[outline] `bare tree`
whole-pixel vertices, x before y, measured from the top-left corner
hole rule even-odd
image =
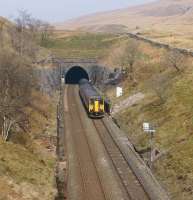
[[[135,81],[135,77],[134,72],[135,72],[134,67],[135,64],[140,55],[139,47],[139,43],[135,40],[133,39],[129,39],[131,40],[124,41],[119,44],[119,46],[114,47],[111,51],[108,59],[109,59],[115,64],[121,66],[121,67],[125,72],[127,78],[128,76],[131,81]]]
[[[19,51],[20,55],[23,55],[25,48],[26,42],[24,41],[28,38],[25,38],[28,36],[28,32],[27,31],[29,22],[31,19],[30,13],[29,15],[26,10],[20,10],[19,13],[19,15],[15,20],[16,25],[15,28],[17,35]]]
[[[165,103],[167,99],[167,89],[172,80],[175,76],[171,74],[158,74],[154,76],[153,77],[149,82],[148,85],[149,83],[149,88],[153,88],[152,89],[154,93],[159,99],[159,105],[161,105]]]
[[[4,38],[3,35],[4,29],[6,22],[4,20],[0,20],[0,46],[4,47],[2,46],[5,44],[3,42]]]
[[[137,41],[133,40],[129,40],[126,45],[125,50],[123,61],[124,62],[124,66],[126,66],[126,74],[127,72],[129,76],[131,81],[134,81],[135,80],[134,71],[134,65],[137,60],[139,56],[139,43]]]
[[[33,59],[31,60],[35,60],[39,49],[37,44],[33,39],[30,34],[26,31],[27,32],[23,33],[18,32],[18,31],[17,27],[12,27],[9,29],[11,44],[13,49],[21,56],[28,56],[26,57]]]
[[[50,39],[50,38],[53,34],[53,30],[54,28],[48,23],[43,23],[43,21],[40,27],[41,40],[40,44],[42,44],[40,45],[46,47]]]
[[[174,68],[176,71],[180,72],[183,65],[184,65],[185,61],[185,56],[179,52],[177,51],[171,51],[167,53],[164,58],[165,60],[165,64],[169,66]]]
[[[8,140],[12,129],[16,125],[24,130],[28,120],[27,115],[23,109],[29,104],[31,97],[31,93],[33,86],[35,83],[35,79],[33,75],[33,68],[24,58],[8,52],[0,53],[0,116],[2,137],[6,141]]]
[[[12,47],[22,56],[24,55],[29,57],[35,60],[38,54],[39,50],[39,45],[46,46],[47,43],[52,33],[53,28],[47,23],[43,22],[40,20],[34,18],[25,10],[20,10],[18,16],[15,20],[15,26],[10,27],[10,30],[9,30],[11,38]]]
[[[31,62],[35,60],[38,53],[39,47],[42,40],[47,41],[51,35],[51,27],[43,22],[34,18],[24,10],[19,12],[19,16],[15,20],[15,25],[10,26],[5,28],[8,32],[9,37],[6,37],[11,41],[7,44],[11,44],[8,49],[0,52],[0,132],[2,137],[5,141],[9,140],[12,132],[17,130],[21,130],[27,131],[27,128],[29,128],[29,118],[30,113],[26,111],[26,107],[29,107],[33,109],[31,101],[32,99],[32,91],[38,87],[36,83],[36,74]],[[0,24],[0,41],[4,39],[1,33],[3,30],[3,25]]]
[[[103,85],[105,76],[105,69],[104,67],[96,66],[98,65],[94,66],[91,68],[90,76],[92,83],[98,87],[101,87],[99,86]]]

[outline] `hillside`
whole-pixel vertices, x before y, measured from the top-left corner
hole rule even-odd
[[[149,145],[148,135],[142,131],[142,126],[143,122],[149,122],[156,126],[156,132],[154,144],[156,149],[160,151],[162,156],[155,162],[153,170],[160,182],[170,195],[172,200],[192,200],[193,186],[193,171],[192,167],[193,163],[192,148],[193,142],[193,112],[192,101],[193,103],[192,92],[193,77],[192,68],[192,58],[185,57],[180,64],[180,71],[178,71],[172,66],[168,59],[169,53],[164,49],[160,49],[140,41],[137,48],[137,58],[134,65],[134,82],[129,78],[119,85],[124,88],[124,96],[119,98],[115,98],[115,87],[105,92],[112,99],[112,105],[117,104],[126,104],[124,100],[140,94],[143,96],[143,100],[137,102],[131,106],[114,115],[114,117],[119,125],[123,129],[134,144],[137,150],[142,151],[148,149]],[[113,67],[123,66],[128,64],[127,56],[122,52],[126,52],[124,46],[128,42],[134,47],[134,41],[125,36],[120,37],[112,34],[96,34],[88,33],[68,32],[68,34],[57,33],[56,38],[51,40],[48,47],[53,53],[59,57],[99,58],[105,65]]]
[[[10,24],[10,21],[9,21],[5,18],[1,16],[0,17],[0,23],[5,23]]]
[[[52,53],[58,57],[63,58],[91,58],[100,59],[104,57],[108,54],[109,49],[111,49],[114,44],[116,44],[119,39],[118,37],[117,37],[113,34],[95,34],[89,33],[73,32],[63,33],[57,32],[55,38],[52,38],[49,43],[47,47]]]
[[[162,157],[155,162],[153,170],[164,187],[168,192],[173,200],[192,200],[193,186],[193,168],[192,170],[193,161],[192,150],[191,150],[193,138],[192,130],[193,126],[193,109],[192,104],[193,100],[191,95],[193,82],[192,63],[192,58],[184,58],[183,63],[180,64],[180,71],[177,71],[168,60],[168,52],[164,49],[158,49],[140,41],[137,47],[137,55],[133,73],[135,82],[130,79],[126,79],[122,84],[124,91],[124,96],[120,98],[115,98],[115,88],[106,92],[111,99],[113,105],[117,103],[125,102],[124,100],[140,94],[144,96],[143,100],[138,102],[118,113],[114,117],[120,126],[128,135],[128,136],[135,145],[137,150],[142,151],[148,149],[149,145],[148,136],[142,130],[142,126],[143,122],[150,122],[157,128],[154,145],[161,153]],[[52,53],[60,57],[97,58],[108,66],[115,67],[128,65],[128,56],[122,52],[130,52],[125,50],[125,44],[131,43],[131,47],[135,47],[134,41],[130,40],[125,36],[119,36],[111,34],[84,33],[76,31],[66,32],[58,31],[47,46]]]
[[[155,2],[147,4],[141,6],[131,7],[124,9],[117,10],[113,11],[100,13],[82,17],[63,23],[57,25],[56,28],[67,29],[87,28],[98,27],[102,27],[105,25],[122,25],[126,26],[130,30],[134,29],[138,26],[146,29],[151,27],[149,26],[154,26],[151,28],[160,28],[160,23],[163,25],[174,25],[180,23],[178,22],[186,21],[187,25],[189,23],[193,15],[193,0],[160,0]]]
[[[147,4],[139,6],[131,7],[124,9],[100,13],[82,17],[62,23],[57,24],[56,27],[59,30],[64,30],[68,29],[73,30],[77,29],[81,30],[103,32],[118,32],[133,31],[155,39],[158,39],[164,42],[171,43],[169,44],[190,48],[192,48],[189,41],[193,39],[189,36],[193,33],[192,23],[193,13],[193,0],[159,0],[154,2]]]
[[[0,200],[24,200],[41,199],[48,200],[52,199],[56,196],[55,179],[55,165],[56,161],[55,150],[55,145],[49,138],[56,138],[56,121],[55,119],[56,113],[57,96],[54,91],[51,98],[45,91],[49,87],[50,79],[45,88],[41,87],[43,90],[38,89],[43,85],[39,81],[39,69],[32,61],[39,57],[40,52],[48,52],[43,49],[39,51],[40,47],[32,37],[27,29],[23,32],[16,28],[17,24],[6,19],[0,16],[0,104],[0,189]],[[29,50],[35,49],[38,57]],[[25,51],[21,50],[25,47]],[[22,40],[24,42],[18,42]],[[39,68],[43,68],[41,65]]]

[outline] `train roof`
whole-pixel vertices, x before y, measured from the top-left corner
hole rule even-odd
[[[101,96],[94,86],[87,80],[86,79],[82,79],[79,83],[80,90],[83,90],[86,96],[95,97],[101,97]]]
[[[90,81],[86,79],[82,79],[79,81],[79,85],[86,84],[90,83],[88,82]]]

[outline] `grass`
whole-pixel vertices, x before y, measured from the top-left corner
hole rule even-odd
[[[117,37],[115,35],[109,34],[100,34],[80,33],[81,34],[76,33],[78,34],[74,34],[67,36],[69,37],[64,37],[61,33],[61,37],[58,36],[49,41],[47,45],[48,49],[49,49],[57,56],[64,58],[99,58],[104,56],[107,52],[110,47],[117,41]]]
[[[193,40],[191,36],[193,31],[190,25],[189,27],[183,26],[185,27],[179,26],[181,27],[174,27],[170,30],[166,31],[168,29],[165,27],[163,27],[162,30],[153,30],[145,31],[141,34],[144,36],[148,38],[153,39],[159,42],[165,43],[175,47],[191,49],[193,49],[193,45],[192,44]]]
[[[36,109],[32,108],[26,108],[26,112],[30,113],[31,131],[27,133],[13,132],[10,142],[5,142],[0,139],[0,199],[8,199],[12,198],[16,200],[35,199],[42,199],[47,200],[54,199],[55,193],[55,189],[54,182],[55,176],[54,172],[56,160],[53,152],[51,153],[46,149],[48,144],[47,140],[41,139],[35,139],[41,134],[52,135],[52,136],[56,135],[56,128],[55,111],[56,109],[54,105],[56,101],[46,96],[41,96],[36,91],[33,95],[33,100],[32,104],[36,105]]]
[[[161,49],[157,49],[141,42],[140,47],[140,51],[142,51],[144,56],[135,63],[135,77],[137,81],[137,86],[133,88],[129,81],[123,82],[124,95],[120,100],[138,92],[142,92],[146,95],[144,100],[125,110],[115,116],[122,128],[129,136],[138,149],[148,148],[148,136],[142,131],[142,124],[147,121],[151,123],[155,124],[157,132],[155,138],[155,146],[162,152],[167,151],[166,155],[155,163],[154,171],[159,180],[163,183],[164,187],[168,190],[173,200],[180,200],[184,199],[191,200],[193,192],[193,153],[192,149],[193,143],[193,86],[192,58],[187,59],[187,64],[179,74],[172,68],[170,68],[162,63],[165,50]],[[158,85],[164,98],[164,102],[161,102],[159,97],[153,88],[156,84]],[[163,77],[164,82],[159,82],[159,77]],[[166,80],[168,82],[165,88],[164,83]],[[110,95],[113,96],[112,91],[109,91]],[[118,99],[114,99],[115,103]]]
[[[10,199],[18,200],[41,200],[39,199],[48,200],[54,199],[55,195],[55,187],[54,183],[55,173],[54,174],[56,159],[54,153],[54,147],[51,153],[48,149],[51,145],[45,138],[40,137],[40,135],[51,136],[56,136],[56,104],[57,98],[53,93],[54,98],[53,99],[37,91],[34,91],[31,100],[31,104],[23,108],[24,116],[28,116],[29,124],[26,131],[21,130],[19,127],[14,126],[11,131],[10,142],[5,142],[0,138],[0,200],[12,200]],[[9,32],[9,28],[14,25],[8,22],[7,22],[2,33],[3,37],[2,44],[2,49],[14,52],[12,47]],[[48,56],[48,50],[42,48],[38,56],[40,60]]]
[[[9,143],[5,143],[1,141],[0,142],[0,163],[1,169],[0,174],[3,175],[7,174],[6,175],[14,178],[14,180],[18,183],[20,183],[24,181],[32,184],[36,184],[40,185],[45,186],[48,184],[53,183],[53,179],[52,172],[54,167],[54,163],[52,159],[44,158],[39,155],[39,157],[20,145]]]
[[[54,197],[54,191],[53,187],[54,181],[54,161],[52,157],[45,157],[41,154],[37,155],[25,148],[18,144],[6,143],[0,140],[0,186],[1,186],[3,181],[3,187],[0,188],[0,199],[4,197],[4,199],[8,199],[8,195],[13,197],[16,195],[17,199],[22,200],[28,193],[28,199],[34,199],[34,193],[38,197],[35,199],[42,199],[49,200]]]

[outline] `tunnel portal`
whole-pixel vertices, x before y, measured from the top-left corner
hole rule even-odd
[[[85,79],[89,80],[89,76],[85,69],[81,67],[77,66],[75,66],[70,69],[69,70],[66,74],[65,79],[66,84],[78,84],[79,81],[84,78]]]

